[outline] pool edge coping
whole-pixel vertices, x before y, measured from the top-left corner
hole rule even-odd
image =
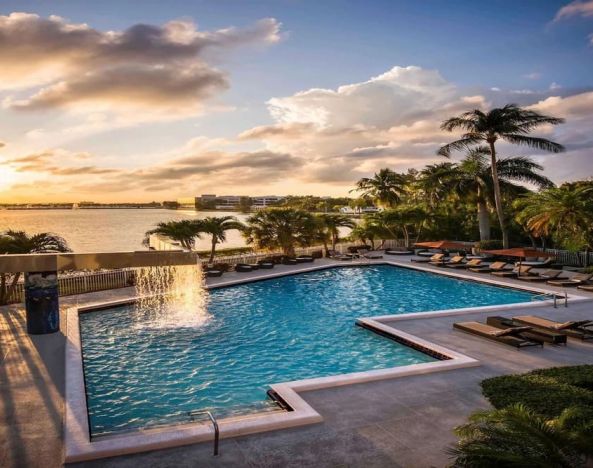
[[[479,366],[480,362],[473,358],[407,333],[385,323],[409,319],[417,319],[484,312],[498,310],[507,310],[519,307],[538,307],[549,306],[551,301],[545,300],[531,303],[519,303],[458,309],[365,317],[357,319],[357,323],[365,325],[380,332],[414,343],[418,346],[446,356],[445,360],[389,368],[277,383],[269,386],[293,409],[289,412],[275,413],[257,413],[243,417],[232,417],[219,420],[221,439],[323,422],[323,417],[298,393],[327,388],[409,376],[469,367]],[[133,303],[136,297],[72,307],[66,310],[64,453],[64,463],[77,462],[192,444],[212,440],[213,434],[210,425],[203,423],[195,423],[136,431],[132,433],[104,437],[91,442],[85,388],[79,322],[79,313]],[[360,266],[384,264],[433,273],[465,280],[539,293],[559,294],[558,292],[535,287],[519,287],[489,278],[468,277],[456,272],[435,270],[416,265],[408,265],[383,260],[327,264],[225,282],[206,286],[207,290],[337,267]],[[568,298],[576,301],[591,299],[587,297],[570,294]]]

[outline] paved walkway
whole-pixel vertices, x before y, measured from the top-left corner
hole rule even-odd
[[[571,341],[567,347],[548,347],[518,351],[453,330],[452,322],[468,319],[484,319],[486,314],[468,314],[463,316],[397,321],[393,326],[476,358],[483,362],[480,367],[309,392],[302,395],[324,416],[324,423],[301,428],[266,433],[221,441],[221,455],[213,458],[210,444],[201,444],[80,464],[84,466],[142,467],[221,466],[243,467],[326,466],[361,466],[370,467],[395,466],[414,467],[445,466],[449,461],[443,449],[456,440],[451,429],[461,423],[476,409],[489,407],[479,391],[479,382],[486,377],[566,364],[593,363],[593,344]],[[46,336],[28,337],[24,330],[24,314],[20,305],[2,308],[0,314],[0,467],[20,466],[52,468],[62,465],[62,431],[64,371],[64,336],[60,333]],[[568,309],[538,308],[536,314],[561,320],[593,317],[593,302],[573,303]],[[69,298],[62,301],[62,306],[126,297],[133,293],[132,288]],[[237,273],[224,276],[229,280]]]

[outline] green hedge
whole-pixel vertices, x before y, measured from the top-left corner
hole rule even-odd
[[[544,416],[551,418],[557,417],[566,408],[573,406],[583,406],[593,408],[593,365],[583,365],[579,366],[561,367],[537,370],[524,374],[503,376],[486,379],[481,384],[483,393],[495,408],[499,409],[517,403],[521,403]]]

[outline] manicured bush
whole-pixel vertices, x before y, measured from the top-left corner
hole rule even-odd
[[[548,418],[558,417],[564,409],[574,406],[583,406],[593,408],[593,365],[582,365],[580,366],[560,367],[537,370],[524,374],[503,376],[486,379],[481,384],[483,393],[495,408],[501,409],[516,404],[521,404]]]
[[[502,249],[503,245],[502,240],[485,240],[477,242],[476,247],[481,250],[491,250]]]

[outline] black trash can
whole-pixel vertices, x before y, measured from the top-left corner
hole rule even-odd
[[[26,310],[27,332],[30,334],[48,334],[58,332],[60,327],[59,322],[59,297],[57,271],[47,271],[45,272],[33,272],[25,273],[25,300]]]

